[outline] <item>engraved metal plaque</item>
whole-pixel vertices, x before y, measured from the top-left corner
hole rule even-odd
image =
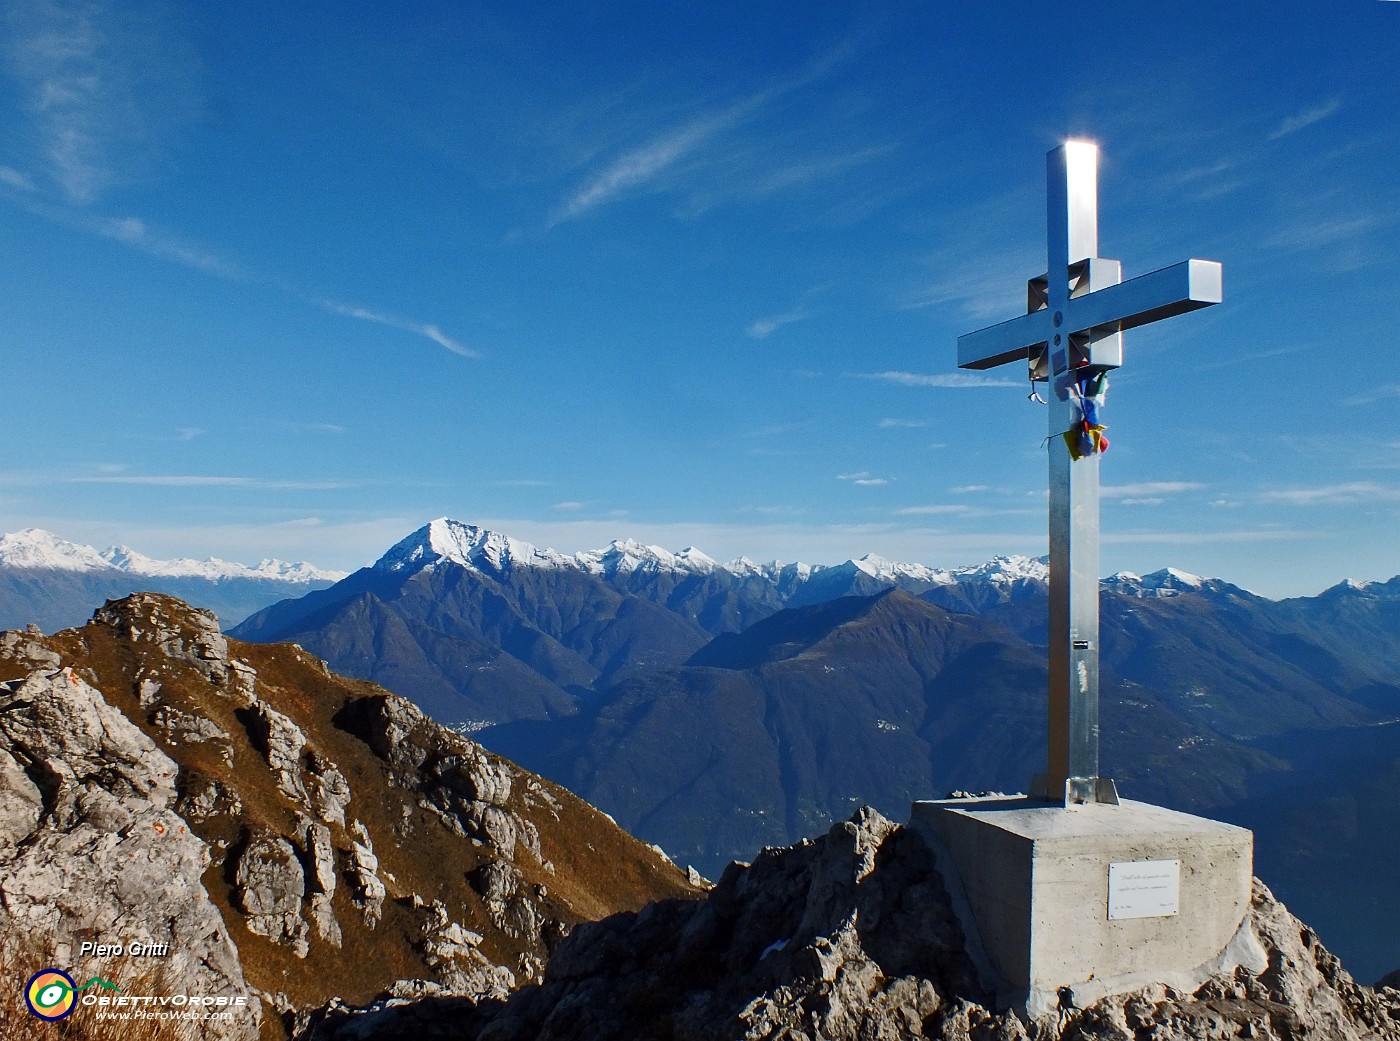
[[[1180,860],[1175,860],[1111,863],[1109,867],[1108,888],[1108,920],[1174,916],[1179,912],[1179,892]]]

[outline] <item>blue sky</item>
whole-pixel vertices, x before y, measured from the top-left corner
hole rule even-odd
[[[280,556],[353,569],[433,515],[484,523],[568,553],[622,536],[729,557],[835,562],[867,552],[950,567],[1009,552],[1044,553],[1045,418],[1013,366],[973,380],[955,369],[955,337],[1023,310],[1025,280],[1044,270],[1044,153],[1069,135],[1100,142],[1100,245],[1131,277],[1192,256],[1224,263],[1225,304],[1126,335],[1125,363],[1107,396],[1103,572],[1178,566],[1281,596],[1400,572],[1400,249],[1400,2],[1048,3],[248,4],[7,0],[0,106],[0,334],[9,412],[0,482],[0,529],[40,526],[81,542],[129,544],[151,555]]]

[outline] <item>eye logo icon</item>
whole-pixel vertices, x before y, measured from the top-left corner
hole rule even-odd
[[[26,985],[25,998],[28,1009],[35,1017],[48,1021],[56,1021],[67,1017],[75,1007],[76,986],[72,978],[60,970],[47,968],[34,975]]]

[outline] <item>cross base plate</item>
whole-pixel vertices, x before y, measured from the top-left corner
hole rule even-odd
[[[1030,789],[1033,798],[1053,803],[1062,797],[1065,807],[1095,803],[1118,805],[1120,801],[1115,782],[1111,778],[1099,777],[1071,777],[1066,779],[1063,792],[1051,792],[1047,773],[1040,773],[1033,776]]]

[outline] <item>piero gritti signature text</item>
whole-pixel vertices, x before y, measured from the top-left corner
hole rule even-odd
[[[140,958],[158,958],[167,957],[170,952],[170,943],[136,942],[125,944],[104,944],[85,940],[80,946],[79,955],[100,958],[117,958],[121,957]]]

